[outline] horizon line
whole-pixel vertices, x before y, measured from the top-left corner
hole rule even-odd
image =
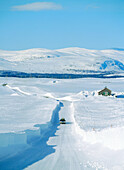
[[[17,49],[8,50],[6,49],[2,49],[0,48],[1,51],[22,51],[34,49],[41,49],[54,50],[52,51],[57,50],[71,48],[77,48],[91,50],[99,50],[97,51],[102,50],[121,50],[119,51],[123,50],[124,52],[124,48],[117,47],[105,48],[101,49],[103,48],[98,49],[96,48],[89,48],[74,46],[69,46],[71,47],[56,48],[49,48],[35,47],[31,48]]]

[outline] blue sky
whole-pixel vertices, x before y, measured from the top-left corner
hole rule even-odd
[[[50,1],[28,0],[20,0],[22,1],[14,0],[0,0],[0,49],[7,50],[20,50],[34,48],[42,48],[55,49],[69,47],[79,47],[91,49],[95,49],[120,48],[124,48],[124,0],[54,0]]]

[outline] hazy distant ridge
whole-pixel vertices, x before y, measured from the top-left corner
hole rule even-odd
[[[115,72],[124,72],[124,49],[118,49],[118,48],[106,50],[91,50],[82,48],[74,47],[72,48],[68,48],[53,50],[39,48],[20,51],[8,51],[0,50],[0,70],[7,70],[24,72],[29,73],[52,73],[77,74],[81,74],[87,71],[104,72],[102,71]]]

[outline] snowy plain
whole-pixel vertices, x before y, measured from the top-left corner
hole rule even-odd
[[[64,80],[60,79],[42,79],[32,78],[26,79],[22,78],[11,78],[5,77],[0,79],[0,96],[1,100],[0,105],[0,169],[3,170],[19,170],[23,169],[36,170],[42,169],[45,170],[76,170],[124,170],[124,164],[124,102],[124,98],[116,98],[113,96],[108,97],[98,96],[98,91],[102,89],[106,86],[113,91],[111,93],[119,94],[123,94],[124,90],[124,79],[93,79],[89,78],[83,79]],[[63,117],[67,120],[67,124],[63,125],[59,125],[59,119]],[[8,84],[6,86],[2,86],[3,82]]]

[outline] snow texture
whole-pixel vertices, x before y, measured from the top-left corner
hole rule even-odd
[[[63,169],[68,170],[76,170],[74,169],[83,170],[124,170],[124,142],[123,144],[124,136],[124,112],[123,110],[124,102],[123,98],[118,98],[115,96],[123,96],[124,92],[124,79],[75,79],[71,80],[53,79],[23,79],[3,77],[5,78],[0,78],[0,96],[1,100],[0,105],[0,169],[3,170],[16,170],[27,169],[32,170],[36,169],[53,170]],[[112,94],[116,94],[108,97],[102,96],[98,96],[98,91],[104,88],[106,86],[112,90]],[[60,125],[59,120],[63,117],[65,118],[67,123],[64,125]],[[8,84],[5,86],[1,86],[6,83]]]
[[[109,71],[119,72],[123,72],[124,70],[124,51],[122,50],[115,49],[101,50],[90,50],[82,48],[78,48],[74,47],[76,48],[69,48],[54,50],[42,49],[32,49],[20,51],[6,51],[0,50],[0,70],[5,70],[18,71],[30,73],[54,73],[83,74],[92,74],[90,73],[94,74],[98,72]]]

